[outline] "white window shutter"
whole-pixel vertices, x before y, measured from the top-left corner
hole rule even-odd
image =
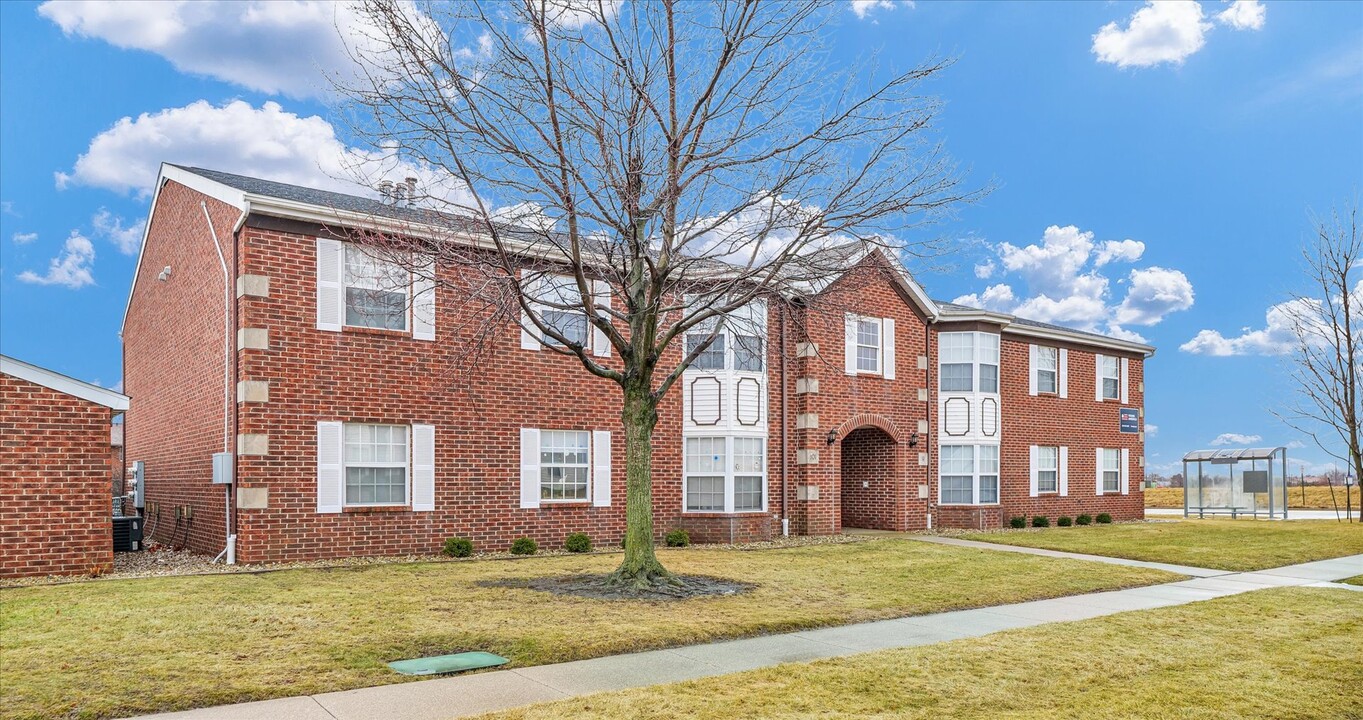
[[[593,474],[592,481],[593,505],[599,507],[607,507],[611,505],[611,433],[607,431],[594,431],[592,436],[593,450]]]
[[[1104,401],[1103,392],[1103,372],[1104,356],[1100,354],[1095,355],[1095,401],[1100,402]]]
[[[343,443],[343,424],[339,422],[317,422],[317,513],[340,513],[343,505],[343,469],[342,465]]]
[[[1128,477],[1129,457],[1129,449],[1124,448],[1120,450],[1120,471],[1119,475],[1121,484],[1121,495],[1128,495],[1130,486]]]
[[[345,302],[344,297],[344,269],[345,255],[343,242],[331,239],[316,238],[316,326],[318,330],[338,332],[342,329]]]
[[[419,340],[434,341],[436,332],[436,295],[434,275],[437,266],[431,258],[428,265],[417,270],[413,275],[412,292],[412,323],[413,337]]]
[[[1129,402],[1128,382],[1128,368],[1129,362],[1128,358],[1122,358],[1120,365],[1120,394],[1121,402],[1125,404]]]
[[[522,310],[521,315],[521,321],[520,348],[526,350],[541,350],[541,344],[538,337],[538,333],[528,314]],[[525,280],[525,270],[521,271],[522,294],[529,298],[537,298],[536,289],[539,283],[533,279],[529,284]]]
[[[1068,350],[1061,347],[1058,351],[1058,377],[1057,381],[1059,398],[1068,398]]]
[[[426,424],[413,424],[411,428],[412,446],[412,492],[411,507],[413,511],[433,511],[435,507],[435,426]]]
[[[1104,494],[1103,479],[1103,448],[1097,448],[1095,452],[1095,468],[1096,494],[1100,496]]]
[[[1039,447],[1033,444],[1030,448],[1030,486],[1029,495],[1036,498],[1039,494],[1038,470],[1039,458]]]
[[[1034,344],[1029,346],[1029,395],[1036,396],[1038,393],[1037,376],[1038,357],[1038,346]]]
[[[1068,446],[1059,446],[1058,451],[1057,484],[1058,492],[1060,496],[1068,496]]]
[[[539,429],[523,428],[520,431],[520,452],[521,456],[520,477],[520,508],[538,508],[540,504],[540,442]]]
[[[850,313],[845,313],[845,373],[848,375],[856,375],[857,371],[857,354],[856,350],[857,342],[857,317]]]
[[[896,378],[895,327],[895,322],[893,318],[884,318],[882,322],[883,366],[882,375],[886,380],[892,380]]]
[[[595,304],[604,310],[608,310],[611,306],[611,292],[609,283],[604,280],[594,280],[593,285],[593,299]],[[606,334],[592,325],[592,354],[596,356],[607,357],[611,355],[611,344]],[[602,317],[609,317],[605,312],[601,312]]]

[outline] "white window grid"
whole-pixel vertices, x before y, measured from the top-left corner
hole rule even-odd
[[[581,502],[589,499],[590,454],[590,433],[586,431],[564,430],[540,430],[540,498],[542,502]]]
[[[345,504],[351,506],[406,506],[409,493],[409,477],[408,426],[358,423],[344,423],[343,428],[343,458],[345,489]]]
[[[1118,400],[1120,396],[1120,365],[1119,358],[1112,356],[1102,356],[1101,370],[1102,394],[1104,399]]]
[[[408,304],[411,280],[408,271],[397,264],[375,256],[359,246],[347,242],[345,246],[344,276],[345,322],[346,326],[402,330],[408,330]]]
[[[996,395],[999,391],[999,338],[997,334],[982,332],[945,332],[938,335],[939,369],[939,389],[943,392],[968,392],[977,391]]]
[[[1058,493],[1058,474],[1059,448],[1055,446],[1040,446],[1037,450],[1037,493]]]
[[[857,318],[856,323],[856,365],[857,371],[872,374],[881,372],[881,320],[873,318]]]
[[[986,505],[999,503],[999,445],[944,445],[939,448],[939,503],[946,505]]]
[[[589,331],[585,310],[580,309],[582,299],[575,276],[549,275],[542,278],[537,291],[538,309],[542,322],[556,331],[572,344],[583,347],[588,345]],[[562,344],[547,333],[541,333],[541,340],[544,344],[558,346]]]
[[[1057,347],[1037,347],[1036,356],[1036,381],[1037,391],[1041,393],[1058,393],[1058,362],[1059,352]]]
[[[728,436],[685,437],[683,510],[687,512],[720,512],[729,513],[760,512],[765,510],[767,473],[766,468],[766,439],[758,437]]]
[[[1103,487],[1104,493],[1119,493],[1121,489],[1120,449],[1106,449],[1102,450],[1103,465],[1102,469]]]

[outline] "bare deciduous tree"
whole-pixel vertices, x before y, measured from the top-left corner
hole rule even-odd
[[[1288,316],[1296,338],[1291,359],[1292,375],[1299,401],[1277,415],[1289,425],[1309,435],[1322,450],[1343,462],[1355,478],[1363,477],[1363,394],[1363,375],[1363,294],[1363,240],[1358,231],[1356,205],[1344,214],[1337,210],[1315,222],[1315,236],[1303,250],[1311,289],[1281,306]]]
[[[874,249],[891,258],[922,253],[928,245],[908,234],[976,193],[963,190],[957,172],[928,133],[940,104],[921,87],[950,64],[935,58],[900,73],[869,64],[837,69],[824,36],[839,7],[812,0],[779,3],[580,0],[528,0],[413,7],[398,0],[367,0],[362,9],[374,31],[354,52],[367,80],[341,89],[352,102],[353,129],[374,145],[431,168],[460,186],[453,199],[421,195],[420,258],[409,269],[457,292],[471,352],[487,352],[491,335],[516,325],[622,392],[627,488],[626,554],[611,584],[645,589],[677,582],[654,557],[652,510],[652,440],[659,402],[698,356],[755,301],[776,303],[813,295]],[[369,246],[400,259],[412,249],[391,233],[370,237]]]

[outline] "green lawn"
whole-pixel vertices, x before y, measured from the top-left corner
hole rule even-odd
[[[1359,575],[1339,581],[1344,583],[1363,586],[1363,575]]]
[[[1319,521],[1188,520],[1177,522],[1136,523],[970,534],[965,538],[987,542],[1234,571],[1256,570],[1355,554],[1363,553],[1363,525]]]
[[[338,569],[96,582],[0,590],[0,687],[4,688],[0,717],[107,717],[329,691],[402,681],[383,664],[390,660],[476,649],[498,653],[523,666],[734,637],[997,604],[1175,580],[1180,577],[1163,572],[888,539],[762,551],[699,549],[665,551],[662,559],[673,571],[745,580],[759,585],[746,595],[665,602],[587,600],[480,584],[487,581],[608,571],[618,563],[620,555],[562,556],[520,560],[398,564]]]
[[[884,718],[934,720],[960,718],[1094,718],[1302,719],[1363,717],[1363,665],[1360,661],[1359,638],[1363,638],[1363,594],[1331,589],[1287,588],[1260,591],[1187,605],[998,633],[986,637],[805,664],[796,664],[663,686],[603,694],[539,705],[485,717],[546,719],[589,718],[632,720],[640,718]]]

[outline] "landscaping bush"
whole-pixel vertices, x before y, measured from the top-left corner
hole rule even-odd
[[[1042,528],[1049,527],[1050,523],[1048,518],[1044,516],[1033,516],[1031,523],[1032,527],[1037,528]]]
[[[532,555],[537,553],[538,548],[537,544],[533,539],[526,537],[522,537],[515,540],[511,545],[510,552],[515,555]]]
[[[687,547],[690,543],[689,533],[682,529],[675,529],[665,534],[665,543],[667,547]]]
[[[1100,524],[1108,524],[1112,523],[1112,518],[1110,514],[1106,513],[1101,513],[1096,516],[1096,522]]]
[[[592,543],[590,537],[583,533],[573,533],[568,535],[565,541],[565,549],[570,552],[577,553],[583,553],[592,551]]]
[[[442,554],[449,557],[468,557],[472,555],[473,551],[473,545],[471,541],[465,538],[451,537],[446,540],[443,545]]]
[[[1081,514],[1077,516],[1075,521],[1077,525],[1084,526],[1090,525],[1092,522],[1092,517],[1087,514]]]
[[[1062,516],[1057,519],[1057,526],[1062,527],[1070,527],[1073,523],[1071,518],[1067,516]]]
[[[1021,516],[1011,517],[1010,524],[1011,528],[1016,529],[1021,529],[1026,527],[1026,518]]]

